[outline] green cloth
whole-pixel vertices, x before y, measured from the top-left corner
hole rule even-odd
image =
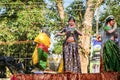
[[[106,31],[110,30],[112,28],[108,26],[105,26],[104,29]]]
[[[39,60],[38,63],[40,70],[45,70],[47,66],[47,62],[48,54],[45,52],[40,48],[38,48],[38,56]]]
[[[106,71],[111,71],[120,72],[120,61],[119,48],[115,43],[116,42],[111,41],[113,40],[110,40],[106,41],[106,42],[103,49],[103,55],[104,69]]]

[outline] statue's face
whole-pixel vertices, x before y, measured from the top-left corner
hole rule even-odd
[[[72,19],[68,22],[70,26],[74,26],[75,24],[74,19],[73,21]]]
[[[112,20],[108,23],[112,26],[115,24],[115,20]]]

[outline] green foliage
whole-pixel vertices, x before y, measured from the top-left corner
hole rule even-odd
[[[31,0],[31,1],[29,0],[28,2],[24,1],[14,0],[1,0],[0,3],[0,9],[5,8],[5,13],[1,14],[0,19],[0,42],[12,42],[19,41],[34,40],[34,39],[38,34],[41,28],[45,26],[46,23],[45,22],[46,18],[45,20],[45,16],[44,12],[46,11],[43,11],[45,7],[45,3],[41,0],[42,1],[42,5],[41,2],[36,4],[35,2]],[[12,44],[8,43],[10,44],[6,44],[0,45],[0,55],[4,55],[3,54],[8,56],[11,55],[18,55],[22,57],[28,57],[25,55],[29,53],[31,56],[34,50],[35,45],[34,45],[31,43],[14,44],[10,43]],[[41,7],[40,5],[41,3]]]
[[[79,25],[82,23],[84,16],[86,8],[85,4],[86,3],[82,0],[78,1],[75,1],[69,5],[66,9],[66,13],[68,14],[68,17],[73,16],[74,16],[76,20],[76,24]]]
[[[105,22],[106,17],[110,15],[113,15],[114,16],[116,21],[118,25],[119,28],[120,26],[120,14],[119,16],[120,10],[120,5],[118,0],[104,0],[101,6],[103,7],[100,9],[99,18],[98,24],[100,33],[102,29]],[[96,21],[95,17],[96,17],[95,15],[93,22],[93,28],[92,26],[93,29],[94,34],[96,31]]]
[[[99,1],[97,0],[93,0],[93,3],[97,3]]]
[[[100,21],[99,25],[102,26],[102,25],[105,21],[105,18],[110,15],[113,15],[114,16],[116,21],[118,25],[119,28],[120,24],[120,14],[119,16],[120,10],[120,5],[118,0],[114,0],[110,1],[111,0],[106,0],[104,3],[105,6],[104,11],[105,12],[100,15]]]
[[[52,51],[56,54],[61,54],[62,50],[62,46],[64,46],[60,43],[58,43],[54,45],[54,50]]]
[[[12,44],[0,45],[0,55],[13,56],[17,58],[24,58],[29,56],[30,57],[31,56],[33,51],[34,51],[34,47],[32,46],[35,46],[31,43],[24,43],[20,44]],[[29,54],[28,55],[28,53],[29,53]]]
[[[12,42],[19,41],[34,40],[34,38],[38,35],[40,30],[45,27],[46,28],[51,32],[60,29],[60,20],[56,6],[56,5],[54,1],[51,1],[50,5],[46,4],[43,0],[37,1],[39,0],[30,0],[26,1],[22,0],[1,0],[0,3],[0,9],[5,8],[5,13],[0,14],[0,42]],[[13,43],[9,44],[6,44],[0,45],[0,55],[12,55],[19,54],[19,57],[26,57],[26,55],[24,54],[28,54],[33,55],[30,53],[33,53],[35,45],[34,45],[31,43],[11,44]],[[55,51],[58,52],[59,54],[59,51]]]

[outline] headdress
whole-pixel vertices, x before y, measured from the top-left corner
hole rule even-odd
[[[114,20],[114,16],[113,15],[109,15],[106,19],[105,22],[106,20],[106,24],[107,23],[112,20]]]

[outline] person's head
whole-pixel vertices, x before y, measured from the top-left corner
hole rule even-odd
[[[107,17],[106,20],[106,24],[110,24],[108,25],[113,26],[115,23],[114,17],[111,15]]]
[[[46,33],[50,38],[50,32],[49,34],[48,29],[43,28],[42,30],[41,28],[41,32]]]
[[[68,20],[68,24],[71,26],[75,25],[75,21],[74,17],[70,17]]]

